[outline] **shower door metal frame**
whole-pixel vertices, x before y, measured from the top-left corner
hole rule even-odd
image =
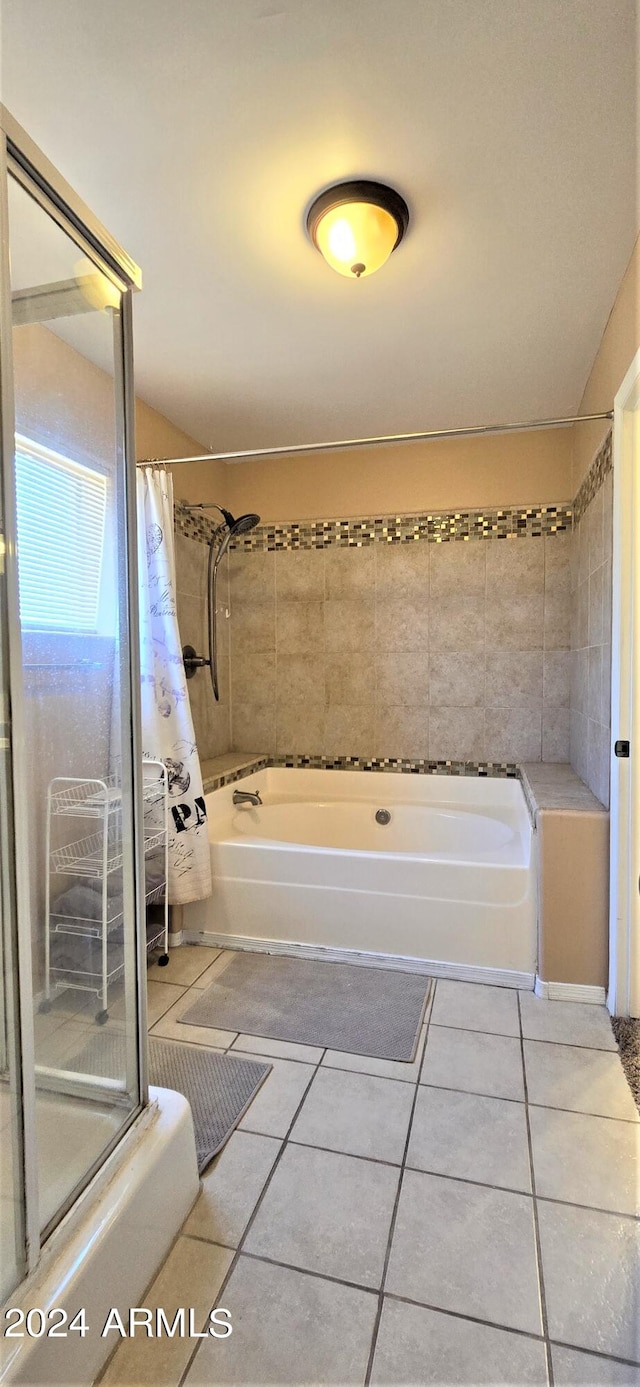
[[[7,700],[6,752],[9,769],[8,810],[14,821],[5,827],[14,879],[10,882],[11,924],[18,970],[16,1043],[21,1105],[20,1165],[22,1206],[23,1263],[26,1276],[37,1267],[42,1244],[121,1140],[148,1101],[146,1029],[146,943],[144,927],[144,872],[136,517],[135,452],[135,399],[133,385],[132,294],[142,286],[140,270],[68,184],[4,106],[0,105],[0,475],[1,486],[0,511],[4,519],[6,595],[6,648],[2,651]],[[121,680],[123,789],[131,795],[135,952],[135,977],[126,976],[126,1006],[135,1008],[135,1023],[127,1037],[126,1073],[133,1076],[138,1098],[117,1132],[44,1230],[40,1230],[35,1112],[35,1067],[31,954],[30,874],[15,845],[27,839],[25,794],[21,638],[19,609],[14,462],[14,389],[12,336],[12,304],[9,255],[8,182],[12,176],[114,284],[120,293],[120,310],[114,317],[114,382],[116,433],[116,465],[124,479],[124,545],[127,596],[128,678]]]

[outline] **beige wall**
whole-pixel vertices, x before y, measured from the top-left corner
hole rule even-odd
[[[578,413],[585,414],[612,409],[615,395],[640,344],[640,237],[636,245],[610,314],[580,405]],[[572,484],[572,495],[575,495],[610,427],[609,422],[574,426],[574,450]]]
[[[186,434],[165,417],[142,400],[137,397],[135,426],[136,444],[136,455],[139,460],[158,457],[180,457],[202,452],[203,448],[196,440]]]
[[[139,398],[136,401],[136,454],[138,459],[180,457],[203,453],[207,449],[204,445],[182,431],[156,410]],[[174,477],[174,493],[176,498],[190,501],[215,500],[225,505],[226,471],[223,463],[205,463],[180,465],[170,469]]]
[[[419,510],[442,510],[543,503],[571,500],[572,441],[571,430],[564,429],[364,449],[224,466],[228,504],[234,514],[256,509],[265,521],[410,513]]]
[[[538,816],[539,925],[539,975],[543,980],[606,987],[608,955],[609,815],[603,813],[543,811]]]

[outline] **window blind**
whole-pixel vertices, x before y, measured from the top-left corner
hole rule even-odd
[[[22,624],[33,628],[91,632],[97,629],[104,541],[107,492],[107,478],[102,474],[16,434],[16,478],[20,613]]]

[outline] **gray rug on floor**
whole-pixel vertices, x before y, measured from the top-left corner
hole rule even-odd
[[[180,1024],[215,1027],[226,1030],[380,1058],[410,1062],[414,1059],[431,980],[423,975],[382,969],[241,951],[181,1019]]]
[[[613,1031],[620,1050],[620,1056],[625,1073],[637,1105],[640,1110],[640,1019],[621,1018],[615,1017],[612,1021]]]
[[[252,1061],[231,1055],[214,1054],[205,1048],[149,1037],[149,1082],[152,1086],[170,1089],[183,1094],[190,1104],[193,1116],[199,1173],[202,1173],[228,1140],[272,1067],[269,1062]],[[64,1068],[105,1077],[124,1074],[125,1043],[123,1034],[107,1032],[94,1035],[74,1056],[64,1061]]]

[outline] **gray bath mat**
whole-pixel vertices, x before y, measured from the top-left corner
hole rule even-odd
[[[423,975],[345,964],[329,963],[241,951],[180,1020],[185,1025],[205,1026],[380,1058],[410,1062],[414,1059],[431,981]]]
[[[213,1054],[205,1048],[149,1037],[149,1081],[151,1085],[177,1091],[185,1096],[191,1107],[194,1124],[199,1174],[203,1172],[231,1135],[272,1067],[270,1063],[252,1061],[229,1055]],[[72,1059],[66,1058],[63,1067],[103,1077],[124,1073],[125,1043],[123,1034],[103,1032],[93,1036]]]

